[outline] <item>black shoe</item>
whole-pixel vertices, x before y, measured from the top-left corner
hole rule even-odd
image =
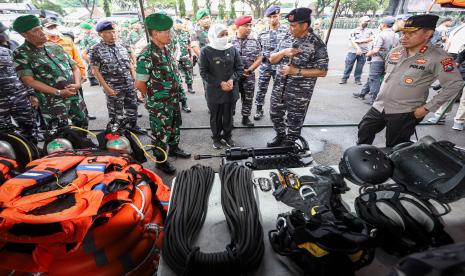
[[[365,94],[359,93],[353,93],[353,97],[362,99],[362,101],[365,97]]]
[[[253,127],[254,125],[254,123],[250,120],[248,116],[243,116],[242,123],[245,126],[249,127]]]
[[[221,149],[222,147],[222,143],[218,140],[213,140],[213,148],[216,149]]]
[[[195,92],[192,87],[192,85],[188,85],[188,93],[194,94]]]
[[[267,143],[267,147],[276,147],[281,145],[284,141],[285,140],[285,136],[283,135],[277,135],[277,136],[273,138],[274,139],[268,142]]]
[[[264,115],[264,113],[261,105],[257,105],[256,114],[254,116],[254,120],[260,120]]]
[[[138,118],[142,117],[142,114],[138,113],[137,116],[138,117],[140,117]]]
[[[182,103],[182,110],[186,112],[186,113],[190,113],[191,111],[190,107],[188,107],[186,103]]]
[[[233,147],[235,146],[235,142],[230,138],[225,139],[224,137],[222,140],[221,138],[221,143],[222,143],[228,147]]]
[[[99,82],[93,77],[89,78],[88,77],[90,84],[90,86],[98,86],[99,84]]]
[[[167,174],[174,174],[176,170],[176,169],[169,161],[165,161],[165,162],[156,164],[156,168],[162,171]]]
[[[361,81],[359,80],[357,80],[356,79],[355,84],[359,85],[363,85]]]
[[[178,147],[179,146],[172,146],[174,147],[170,147],[169,154],[169,156],[175,157],[186,158],[186,159],[191,157],[191,154],[186,152]]]
[[[347,84],[347,80],[342,79],[339,83],[340,84]]]
[[[96,116],[91,115],[87,115],[88,119],[91,120],[95,120],[96,118]]]

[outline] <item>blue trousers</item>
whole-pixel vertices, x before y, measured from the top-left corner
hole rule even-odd
[[[362,95],[366,95],[371,92],[374,101],[375,98],[376,99],[380,89],[382,77],[384,76],[385,70],[385,65],[384,61],[375,61],[370,64],[368,80],[367,81],[362,89],[361,93]]]
[[[357,62],[354,73],[354,77],[356,81],[361,81],[361,77],[363,69],[364,63],[365,65],[366,59],[365,54],[358,56],[354,53],[349,52],[346,57],[345,64],[344,74],[342,78],[344,80],[348,80],[352,71],[355,62]]]

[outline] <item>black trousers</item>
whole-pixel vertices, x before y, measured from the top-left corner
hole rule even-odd
[[[222,138],[228,139],[231,138],[233,126],[233,110],[235,106],[235,102],[228,103],[218,104],[211,103],[207,103],[208,107],[210,111],[210,125],[212,133],[212,140],[219,140]]]
[[[415,118],[414,112],[391,114],[386,114],[383,112],[379,112],[376,108],[371,108],[364,116],[358,126],[358,139],[357,144],[372,144],[376,134],[386,128],[386,147],[392,147],[401,143],[410,141],[410,137],[414,134],[416,125],[420,123],[423,118],[419,119]]]

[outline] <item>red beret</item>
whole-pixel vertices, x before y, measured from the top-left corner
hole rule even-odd
[[[252,22],[252,16],[242,16],[238,17],[235,21],[235,25],[238,27]]]

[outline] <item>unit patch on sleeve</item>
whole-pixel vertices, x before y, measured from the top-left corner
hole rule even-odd
[[[452,72],[454,69],[454,59],[449,57],[450,58],[446,58],[442,60],[441,59],[441,63],[443,67],[444,72]]]

